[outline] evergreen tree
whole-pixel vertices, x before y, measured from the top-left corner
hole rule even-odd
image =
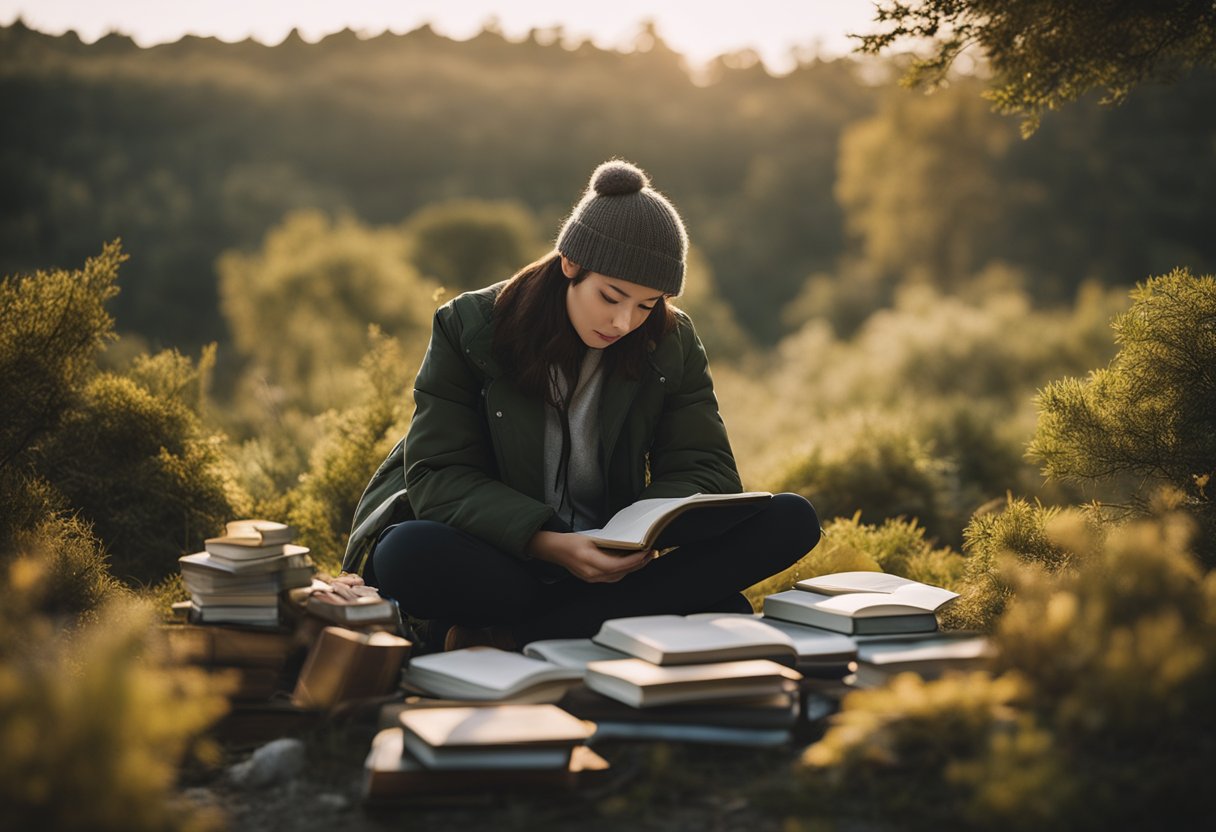
[[[887,28],[862,37],[860,51],[877,54],[906,39],[928,40],[932,48],[928,57],[913,62],[905,80],[910,84],[942,82],[955,59],[968,47],[978,46],[995,70],[990,96],[1001,111],[1024,114],[1026,132],[1033,132],[1042,113],[1076,99],[1091,89],[1104,89],[1107,101],[1122,101],[1133,87],[1147,80],[1171,78],[1195,66],[1216,66],[1216,8],[1211,3],[1188,0],[1089,0],[1080,3],[1061,0],[922,0],[915,3],[878,0],[876,21]]]
[[[1120,351],[1108,367],[1094,371],[1086,379],[1066,378],[1048,385],[1038,396],[1039,423],[1028,453],[1042,463],[1045,476],[1086,483],[1113,481],[1121,487],[1127,501],[1111,506],[1143,514],[1159,487],[1172,487],[1205,528],[1198,545],[1207,562],[1216,563],[1216,506],[1212,479],[1216,472],[1216,279],[1210,276],[1194,277],[1183,268],[1150,280],[1134,289],[1132,308],[1116,317],[1112,324]]]

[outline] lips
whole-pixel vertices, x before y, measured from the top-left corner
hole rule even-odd
[[[602,333],[598,331],[594,331],[595,334],[602,339],[607,343],[612,343],[619,339],[622,336],[609,336]]]

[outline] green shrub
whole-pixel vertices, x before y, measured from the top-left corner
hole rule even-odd
[[[1051,571],[1057,571],[1072,564],[1075,553],[1063,547],[1049,535],[1048,527],[1061,510],[1020,499],[1010,499],[1001,511],[975,514],[964,532],[965,569],[959,590],[961,597],[943,611],[943,621],[953,628],[991,630],[1014,592],[1001,567],[1003,557],[1011,556],[1020,562],[1036,564]]]
[[[320,418],[321,435],[310,456],[308,472],[300,478],[299,486],[286,496],[290,520],[300,530],[300,541],[310,547],[319,566],[337,575],[357,503],[373,472],[408,427],[410,398],[406,394],[413,377],[413,369],[404,358],[398,341],[382,334],[373,326],[370,335],[373,347],[360,364],[360,389],[358,403],[343,412],[330,411]]]
[[[128,832],[140,830],[198,830],[218,827],[219,818],[199,812],[174,795],[178,767],[188,753],[214,760],[215,748],[196,743],[195,737],[225,710],[225,702],[202,671],[164,666],[156,655],[150,627],[153,611],[128,599],[103,606],[95,623],[66,628],[38,611],[42,591],[49,591],[45,561],[37,555],[9,560],[0,574],[0,590],[6,602],[0,607],[0,793],[6,828]],[[49,539],[35,550],[54,547],[55,539]]]
[[[1188,547],[1192,524],[1180,515],[1103,529],[1085,515],[1073,512],[1051,518],[1042,537],[1027,535],[1025,552],[1039,551],[1037,562],[1010,557],[1001,569],[1016,594],[994,632],[994,678],[984,673],[952,675],[930,683],[902,674],[889,687],[850,695],[825,737],[804,754],[804,783],[817,797],[914,828],[938,827],[954,814],[953,825],[968,829],[1068,829],[1152,828],[1160,823],[1163,806],[1180,828],[1191,828],[1210,816],[1216,801],[1203,784],[1216,761],[1216,718],[1210,710],[1216,687],[1216,573],[1203,573]]]
[[[1131,294],[1133,305],[1111,322],[1120,351],[1108,367],[1094,371],[1086,379],[1066,378],[1048,385],[1038,396],[1039,424],[1028,453],[1042,463],[1044,474],[1054,479],[1085,483],[1116,482],[1124,497],[1120,507],[1143,515],[1153,494],[1164,484],[1184,494],[1188,510],[1201,521],[1204,531],[1197,548],[1209,565],[1216,564],[1216,502],[1208,485],[1216,472],[1216,331],[1216,277],[1195,277],[1181,268],[1138,286]]]
[[[925,538],[924,530],[914,520],[908,521],[888,519],[879,526],[862,524],[859,513],[850,518],[834,520],[825,525],[823,538],[813,551],[785,570],[747,589],[744,593],[755,609],[761,609],[764,596],[789,589],[801,579],[844,571],[882,571],[950,588],[959,581],[963,568],[963,557],[947,548],[934,548]]]
[[[119,266],[126,258],[117,242],[106,245],[98,257],[89,259],[82,270],[44,272],[0,279],[0,470],[15,462],[42,436],[53,430],[75,399],[78,389],[95,369],[95,354],[102,344],[112,337],[112,322],[103,305],[118,292],[115,285]]]
[[[930,534],[937,535],[946,530],[951,501],[949,493],[953,485],[953,470],[951,464],[933,455],[928,447],[903,428],[867,423],[851,435],[837,439],[828,447],[817,446],[793,461],[778,478],[771,490],[775,492],[793,492],[809,498],[823,520],[852,516],[856,511],[872,522],[891,518],[918,519]]]
[[[222,529],[224,521],[242,513],[243,501],[230,466],[225,462],[219,438],[206,434],[194,412],[179,399],[153,393],[130,378],[103,373],[82,389],[79,403],[63,419],[58,429],[44,440],[36,452],[37,466],[89,523],[110,551],[113,573],[126,580],[154,582],[177,569],[177,556],[200,549],[204,538]]]

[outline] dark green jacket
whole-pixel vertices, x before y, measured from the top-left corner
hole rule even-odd
[[[457,297],[436,311],[432,336],[414,386],[416,409],[410,429],[377,470],[359,502],[342,569],[356,572],[381,531],[392,523],[414,518],[438,521],[470,533],[515,556],[527,559],[526,545],[532,536],[554,517],[555,511],[544,502],[543,451],[545,418],[543,401],[525,396],[502,371],[492,352],[494,300],[503,283]],[[600,416],[600,454],[605,480],[603,520],[638,499],[743,490],[713,390],[704,349],[688,316],[677,312],[678,327],[655,346],[640,379],[629,379],[613,374],[604,380]]]

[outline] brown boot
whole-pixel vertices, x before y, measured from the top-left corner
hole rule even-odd
[[[508,651],[513,651],[517,649],[513,636],[506,627],[496,626],[481,628],[476,628],[463,625],[453,625],[448,629],[444,641],[444,651],[452,651],[477,646],[488,646]]]

